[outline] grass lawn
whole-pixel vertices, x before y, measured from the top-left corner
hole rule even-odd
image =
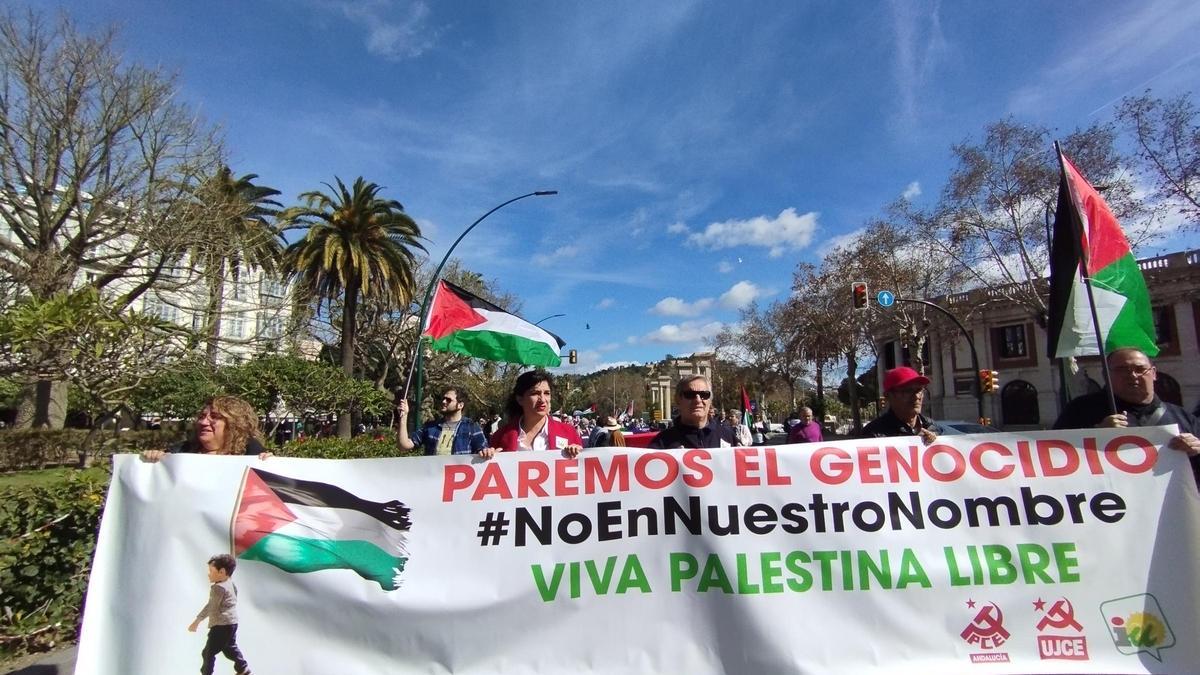
[[[59,467],[49,469],[26,471],[0,474],[0,490],[11,487],[20,487],[46,485],[62,481],[71,475],[81,474],[93,478],[103,478],[105,470],[99,467],[95,467],[83,470],[70,467]]]

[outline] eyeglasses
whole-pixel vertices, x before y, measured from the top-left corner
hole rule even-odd
[[[926,390],[923,388],[904,388],[893,390],[889,393],[902,396],[910,396],[914,397],[923,394]]]
[[[445,396],[441,398],[442,403],[443,402],[449,402],[453,403],[454,402],[454,398],[446,396]]]
[[[697,398],[697,397],[702,400],[709,400],[712,394],[711,391],[704,391],[686,390],[679,393],[680,398],[688,399]]]
[[[1143,377],[1155,368],[1154,366],[1137,365],[1135,366],[1121,366],[1113,369],[1115,372],[1123,374],[1129,374],[1139,378]]]

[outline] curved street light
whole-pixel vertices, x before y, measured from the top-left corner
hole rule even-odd
[[[415,366],[409,375],[415,370],[416,376],[416,382],[415,401],[419,407],[421,401],[423,382],[423,351],[421,347],[421,334],[426,321],[431,297],[446,263],[457,246],[476,226],[493,213],[516,201],[535,196],[549,196],[558,194],[558,190],[542,190],[525,194],[508,200],[492,208],[477,219],[461,233],[449,248],[435,270],[422,302],[418,326],[418,333],[416,344]],[[408,389],[406,384],[405,395]]]
[[[560,313],[558,314],[553,314],[549,316],[543,318],[534,323],[533,325],[537,326],[547,320],[555,318],[565,317],[565,314]]]

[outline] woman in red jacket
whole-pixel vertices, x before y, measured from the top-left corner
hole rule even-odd
[[[582,449],[582,441],[572,425],[550,418],[552,377],[548,372],[541,370],[523,372],[517,379],[506,405],[508,422],[499,428],[491,437],[490,446],[479,453],[485,457],[490,457],[499,451],[540,450],[561,450],[567,457],[576,457]]]

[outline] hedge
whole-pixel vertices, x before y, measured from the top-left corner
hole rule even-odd
[[[58,466],[79,464],[79,453],[91,431],[84,429],[71,429],[49,430],[45,429],[21,430],[14,429],[0,432],[0,472],[35,469]],[[151,449],[162,449],[174,442],[184,439],[184,432],[160,430],[120,431],[119,434],[104,430],[97,435],[91,454],[93,459],[119,453],[135,453]]]
[[[7,488],[0,491],[0,530],[5,536],[0,542],[0,654],[10,655],[27,651],[40,651],[76,637],[105,495],[110,476],[107,470],[94,469],[72,473],[61,481],[46,485]]]
[[[278,451],[278,455],[291,457],[341,459],[376,458],[406,456],[419,456],[423,453],[419,447],[409,451],[401,451],[396,446],[394,432],[390,431],[380,433],[381,438],[377,439],[369,434],[363,434],[347,440],[335,438],[308,439],[288,442]]]

